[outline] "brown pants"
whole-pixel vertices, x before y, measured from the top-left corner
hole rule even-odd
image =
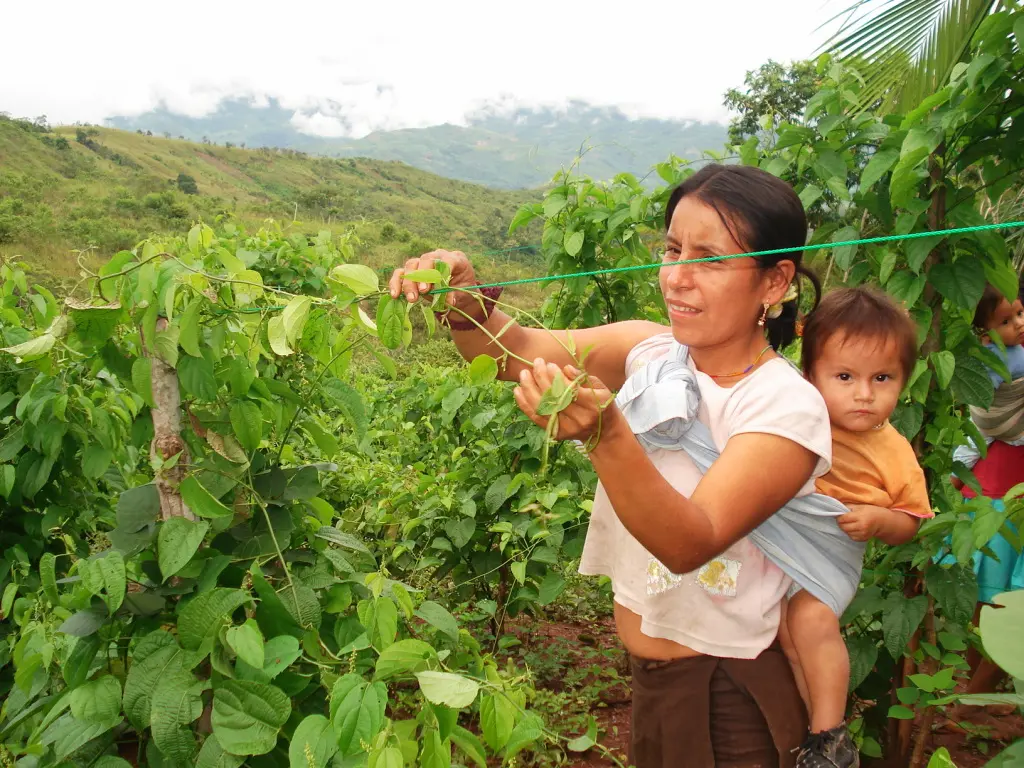
[[[730,659],[703,656],[667,661],[631,658],[633,678],[632,734],[629,762],[638,768],[789,768],[796,762],[793,751],[803,740],[807,731],[806,712],[795,685],[788,662],[776,644],[754,660]]]

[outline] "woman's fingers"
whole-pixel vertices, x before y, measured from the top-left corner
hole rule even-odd
[[[407,300],[411,303],[418,300],[422,284],[403,279],[401,289]],[[403,276],[407,273],[427,268],[426,263],[428,260],[432,263],[426,255],[421,257],[408,260],[406,263]]]
[[[533,374],[537,385],[542,392],[546,391],[554,384],[555,380],[561,378],[566,385],[570,383],[572,379],[566,380],[561,370],[556,364],[547,362],[540,358],[534,360]]]
[[[389,281],[389,291],[392,299],[397,299],[402,291],[403,276],[405,271],[402,267],[393,271],[392,275]]]
[[[537,414],[536,407],[539,398],[532,397],[524,390],[521,385],[513,390],[513,394],[517,404],[521,411],[532,421],[542,428],[546,427],[548,417]]]
[[[437,262],[442,261],[448,265],[450,272],[450,286],[455,287],[467,287],[475,284],[473,267],[463,253],[440,250],[435,250],[407,260],[403,267],[395,270],[388,282],[388,289],[391,297],[395,299],[404,294],[407,300],[411,302],[418,300],[421,295],[430,293],[433,287],[430,283],[408,281],[405,276],[410,272],[436,268]],[[453,305],[457,293],[452,291],[447,298],[447,304]]]
[[[418,261],[418,265],[417,269],[422,270],[432,269],[435,268],[435,261],[434,254],[437,252],[431,252],[420,257]],[[424,294],[429,293],[432,286],[428,283],[421,282],[416,285],[418,292]]]
[[[534,361],[531,374],[541,392],[547,390],[551,385],[551,378],[546,363],[543,359],[538,357]]]
[[[397,299],[400,295],[404,293],[407,300],[411,302],[418,298],[419,291],[417,286],[413,283],[405,279],[405,274],[419,269],[419,259],[412,258],[407,260],[404,266],[394,271],[389,282],[389,291],[392,298]]]
[[[399,295],[404,294],[409,303],[419,299],[420,295],[429,293],[432,286],[427,283],[410,281],[404,278],[406,274],[420,270],[433,269],[438,258],[438,254],[443,253],[435,251],[416,258],[408,259],[403,267],[395,270],[389,281],[389,291],[392,298],[397,299]]]
[[[554,383],[555,379],[563,379],[567,385],[572,379],[566,380],[558,366],[553,363],[546,363],[544,368],[549,385]]]
[[[519,408],[525,413],[532,418],[531,414],[533,410],[532,405],[527,395],[521,386],[518,386],[513,389],[513,396]]]
[[[576,394],[572,402],[566,403],[558,415],[558,430],[557,439],[584,439],[593,433],[601,418],[600,412],[613,398],[612,394],[603,383],[591,376]],[[580,377],[580,372],[572,366],[562,367],[539,358],[534,360],[533,367],[521,371],[518,384],[513,393],[518,407],[535,423],[542,427],[547,427],[550,415],[538,415],[537,409],[545,394],[560,377],[567,386]]]
[[[532,405],[534,409],[539,402],[545,388],[541,384],[535,374],[527,369],[520,372],[519,387],[525,397]]]
[[[863,523],[856,514],[851,512],[838,517],[837,522],[842,531],[855,541],[862,541],[866,540],[865,532]]]

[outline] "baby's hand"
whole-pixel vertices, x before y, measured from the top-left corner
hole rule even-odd
[[[865,542],[872,538],[877,538],[883,529],[885,520],[891,513],[889,509],[868,505],[852,505],[849,512],[838,517],[838,523],[841,529],[854,541]]]

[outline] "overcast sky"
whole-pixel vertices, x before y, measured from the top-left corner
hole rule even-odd
[[[97,121],[114,114],[136,115],[164,102],[171,110],[197,116],[211,111],[226,96],[274,97],[304,113],[295,118],[307,133],[363,135],[371,130],[457,122],[482,104],[560,105],[571,99],[618,106],[631,115],[725,121],[722,93],[769,58],[784,61],[812,56],[828,35],[817,28],[849,4],[851,0],[616,0],[588,0],[500,3],[489,0],[346,0],[263,2],[117,0],[24,2],[3,3],[4,43],[0,51],[0,110],[19,116],[47,115],[51,122]],[[335,118],[343,113],[347,127]]]

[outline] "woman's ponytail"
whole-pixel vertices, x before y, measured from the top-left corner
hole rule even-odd
[[[801,263],[797,267],[794,279],[797,285],[797,299],[782,303],[782,311],[777,317],[766,319],[765,328],[768,340],[773,349],[780,350],[792,343],[797,336],[797,323],[801,316],[801,307],[803,303],[803,287],[801,278],[806,278],[813,290],[813,296],[809,309],[803,314],[805,318],[811,314],[820,302],[822,290],[819,278]]]

